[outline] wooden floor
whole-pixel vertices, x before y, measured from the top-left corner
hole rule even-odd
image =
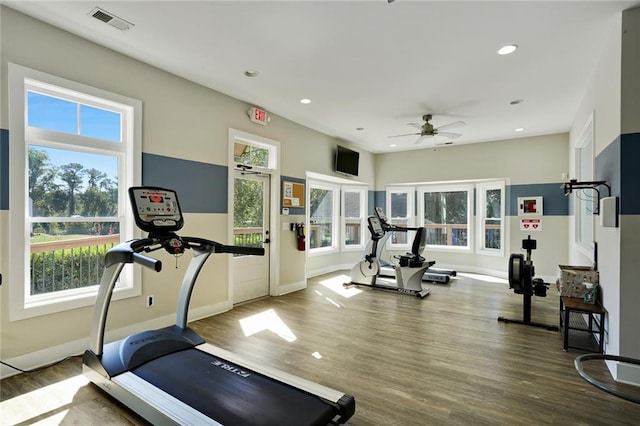
[[[355,425],[612,425],[640,425],[640,406],[612,396],[584,382],[575,371],[573,362],[579,351],[563,352],[561,333],[495,320],[500,315],[516,319],[522,317],[522,297],[511,293],[504,282],[487,277],[462,274],[448,285],[430,284],[431,294],[424,299],[366,288],[343,289],[342,282],[347,278],[340,272],[310,279],[308,289],[284,296],[264,299],[235,307],[232,311],[192,323],[192,327],[211,343],[258,361],[353,395],[356,399],[356,414],[348,424]],[[146,423],[80,377],[80,360],[74,359],[43,371],[11,377],[1,382],[2,424],[128,424]],[[549,297],[533,299],[533,320],[553,325],[558,323],[558,299],[553,288]],[[593,362],[585,370],[601,380],[610,380],[603,363]]]

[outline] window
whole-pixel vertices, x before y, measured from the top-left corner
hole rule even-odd
[[[140,163],[140,130],[141,102],[15,65],[10,64],[10,124],[11,152],[11,225],[12,263],[11,319],[19,319],[89,305],[93,302],[102,272],[104,253],[113,245],[133,237],[133,225],[127,198],[127,187],[139,183]],[[130,267],[120,278],[114,297],[119,298],[140,294],[140,282],[133,279]]]
[[[358,187],[348,187],[346,186],[341,188],[342,198],[341,211],[342,225],[341,223],[342,233],[343,249],[363,250],[366,239],[367,237],[366,214],[365,208],[366,204],[366,188]]]
[[[503,230],[504,204],[504,183],[500,182],[495,182],[491,183],[482,183],[477,185],[478,200],[477,215],[478,228],[479,232],[478,237],[478,243],[479,251],[483,251],[487,254],[491,253],[500,255],[504,255],[504,234]]]
[[[404,187],[387,188],[387,215],[389,224],[400,227],[411,227],[413,223],[414,206],[413,202],[415,189]],[[410,242],[409,238],[413,238],[412,233],[402,232],[394,232],[389,240],[390,248],[397,249],[408,249]]]
[[[443,187],[433,187],[427,186],[418,188],[419,192],[419,226],[427,227],[427,245],[456,250],[471,248],[471,231],[470,227],[471,221],[471,199],[473,192],[473,185],[456,185]]]
[[[338,247],[338,212],[340,187],[322,182],[309,181],[309,252],[312,253],[337,251]]]
[[[251,168],[260,168],[264,169],[275,170],[277,166],[276,162],[275,147],[270,145],[260,143],[254,140],[245,140],[240,136],[236,136],[236,140],[234,142],[234,163],[238,166],[248,166]]]
[[[592,256],[594,244],[594,217],[593,210],[597,203],[597,194],[594,189],[582,189],[576,191],[575,203],[576,231],[576,241],[578,245],[588,256]],[[576,177],[578,181],[594,181],[594,162],[593,133],[593,117],[591,116],[588,120],[577,144],[576,153]]]

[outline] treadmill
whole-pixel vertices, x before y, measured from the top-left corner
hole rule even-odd
[[[136,224],[150,236],[127,241],[111,248],[105,256],[105,267],[98,292],[91,331],[89,349],[83,354],[83,374],[91,381],[154,425],[319,425],[344,423],[355,413],[355,400],[353,396],[241,357],[228,351],[210,344],[187,326],[187,314],[192,291],[198,274],[211,253],[234,253],[248,255],[263,255],[265,249],[225,245],[201,238],[178,236],[175,232],[182,228],[184,222],[177,196],[173,190],[156,187],[130,187],[129,193]],[[120,273],[126,264],[136,263],[160,272],[162,267],[161,261],[142,254],[162,249],[177,257],[188,249],[193,250],[193,256],[185,273],[179,295],[175,325],[135,334],[115,342],[104,344],[105,327],[110,300]]]

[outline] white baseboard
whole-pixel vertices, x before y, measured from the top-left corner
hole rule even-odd
[[[623,383],[636,386],[640,386],[640,366],[630,364],[618,363],[617,368],[617,381]]]
[[[44,349],[4,360],[8,364],[18,367],[24,370],[30,370],[50,364],[67,357],[82,354],[88,348],[89,340],[88,336],[85,338],[79,339]],[[127,336],[146,330],[158,329],[175,323],[175,314],[155,318],[144,322],[105,332],[105,342],[110,342],[125,338]],[[193,321],[228,311],[232,308],[231,302],[222,302],[193,309],[189,312],[188,320]],[[19,373],[18,371],[2,364],[0,366],[0,380]]]
[[[350,270],[355,265],[351,264],[343,264],[339,265],[333,265],[318,269],[309,271],[306,272],[306,278],[310,278],[337,271],[344,270]]]
[[[306,281],[302,281],[300,282],[287,284],[285,285],[281,285],[277,287],[275,296],[282,296],[286,294],[305,289],[307,286]]]

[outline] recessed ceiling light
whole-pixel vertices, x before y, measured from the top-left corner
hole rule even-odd
[[[522,99],[517,99],[512,101],[511,100],[510,105],[517,105],[525,101]]]
[[[310,104],[311,102],[311,100],[307,98],[304,98],[299,100],[299,102],[302,104]]]
[[[397,146],[397,144],[391,144],[388,146],[392,147],[392,148]]]
[[[248,70],[244,72],[244,75],[247,77],[254,78],[252,77],[257,77],[259,73],[257,70]]]
[[[518,47],[516,44],[508,44],[510,45],[506,45],[500,48],[497,52],[500,55],[507,55],[512,53],[516,51]]]
[[[523,132],[525,129],[521,127],[519,128],[514,129],[515,132]]]

